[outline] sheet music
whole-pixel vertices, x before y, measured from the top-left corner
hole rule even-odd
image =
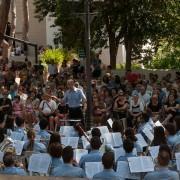
[[[94,175],[102,171],[103,170],[103,166],[101,162],[86,162],[85,165],[85,170],[87,178],[92,179]]]
[[[16,140],[22,141],[24,136],[24,134],[22,133],[16,132],[12,132],[10,136],[11,139]]]
[[[157,158],[159,151],[159,146],[151,146],[150,148],[149,146],[149,151],[152,158],[155,159]]]
[[[46,153],[41,153],[37,154],[32,154],[32,155],[29,160],[29,162],[28,171],[32,172],[36,172],[44,174],[47,174],[50,166],[51,161],[51,157]]]
[[[157,121],[155,124],[156,127],[159,127],[160,126],[164,128],[164,127],[160,121]]]
[[[0,150],[0,162],[3,162],[4,152],[1,152]]]
[[[153,127],[152,124],[150,124],[149,122],[145,124],[144,127],[145,128],[146,128],[152,132],[153,132],[154,125]]]
[[[111,127],[112,129],[113,121],[110,117],[107,121],[110,127]]]
[[[126,153],[125,152],[124,148],[122,147],[118,148],[114,148],[114,149],[115,163],[117,161],[120,156],[125,156]],[[137,156],[137,151],[135,147],[133,150],[133,155]]]
[[[88,150],[82,149],[75,149],[74,152],[74,158],[78,164],[82,156],[86,155],[87,153],[88,155]]]
[[[122,145],[123,143],[121,133],[110,133],[112,134],[113,142],[113,147],[118,147]]]
[[[140,159],[141,157],[141,161],[144,172],[150,172],[154,171],[154,164],[151,157],[149,156],[141,156]]]
[[[180,172],[180,153],[175,153],[176,163],[178,172],[179,170]]]
[[[122,140],[121,133],[106,133],[101,136],[104,138],[105,142],[105,144],[110,144],[114,147],[119,147],[123,144]]]
[[[90,144],[88,140],[83,136],[81,137],[83,146],[84,149],[87,149],[88,146],[90,146]]]
[[[15,152],[16,150],[16,155],[21,155],[22,153],[23,147],[25,142],[23,141],[15,140],[14,142]]]
[[[70,146],[74,149],[78,147],[78,145],[79,137],[61,137],[61,144],[63,144],[65,146]]]
[[[155,125],[152,119],[153,118],[149,118],[149,119],[148,123],[153,127],[155,127]]]
[[[153,132],[152,134],[151,130],[146,127],[142,130],[146,136],[149,140],[151,143],[153,141],[154,137]]]
[[[137,142],[143,149],[143,147],[147,147],[148,145],[141,134],[137,134],[135,135],[137,138]]]
[[[73,126],[61,126],[60,129],[60,134],[66,137],[77,137],[78,135],[78,134],[75,130]]]
[[[116,171],[119,175],[121,178],[134,179],[140,179],[140,174],[138,173],[131,173],[130,171],[128,162],[124,161],[118,161],[117,166],[117,170]]]
[[[104,133],[109,133],[109,131],[107,127],[108,126],[98,126],[100,127],[96,127],[100,129],[101,135],[106,134]]]
[[[147,156],[140,156],[138,157],[132,157],[128,158],[128,160],[131,174],[132,173],[148,172],[154,171],[154,165],[151,157]]]

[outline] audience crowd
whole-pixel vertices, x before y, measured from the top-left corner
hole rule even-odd
[[[9,174],[27,176],[32,174],[29,167],[31,162],[31,158],[33,154],[41,155],[45,154],[49,156],[51,160],[46,174],[50,176],[89,178],[86,167],[86,163],[91,162],[102,163],[103,167],[100,172],[93,174],[93,179],[111,179],[115,180],[124,179],[135,179],[132,177],[122,177],[123,172],[118,170],[119,162],[129,163],[129,158],[136,157],[151,157],[154,167],[154,171],[148,171],[136,173],[130,173],[130,175],[140,175],[135,178],[138,179],[153,180],[158,179],[166,180],[165,179],[179,180],[180,162],[180,72],[176,72],[176,79],[172,78],[171,74],[167,74],[163,78],[159,78],[156,74],[149,74],[149,78],[144,75],[128,71],[124,76],[120,76],[113,73],[111,66],[103,67],[101,61],[98,59],[92,62],[91,71],[92,69],[92,129],[87,132],[86,121],[86,111],[87,107],[86,92],[86,75],[79,61],[75,60],[70,64],[64,61],[59,71],[54,65],[46,71],[39,65],[32,66],[31,62],[27,61],[20,65],[13,62],[9,65],[5,64],[0,64],[0,161],[0,174]],[[67,144],[63,138],[70,136],[78,139],[78,143],[77,148],[73,147],[72,143]],[[114,144],[106,140],[105,135],[120,134]],[[82,155],[79,159],[75,158],[75,149],[81,149],[87,150],[87,154]],[[158,147],[157,156],[153,157],[150,150],[154,147]],[[75,128],[66,133],[62,133],[62,128],[69,126]],[[21,152],[17,152],[17,143],[23,144]],[[40,173],[35,171],[33,175],[40,175]],[[118,149],[122,149],[124,153],[117,151]],[[142,138],[146,144],[143,147]],[[126,166],[127,173],[130,167]],[[37,165],[40,159],[36,159]],[[102,131],[105,127],[106,132]],[[86,141],[87,146],[83,145]]]

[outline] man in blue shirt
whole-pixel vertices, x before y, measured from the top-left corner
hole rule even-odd
[[[88,162],[101,162],[102,156],[101,152],[99,151],[99,147],[100,148],[102,143],[101,142],[100,138],[96,136],[94,138],[93,136],[90,142],[91,148],[91,149],[90,153],[81,157],[79,164],[80,167],[84,169],[85,169],[85,163]]]
[[[16,116],[15,122],[17,127],[15,128],[15,132],[17,132],[21,134],[22,134],[22,139],[20,140],[24,141],[27,140],[27,134],[25,130],[25,120],[23,118],[17,117]]]
[[[41,138],[42,143],[43,143],[47,146],[49,142],[50,136],[50,135],[47,131],[49,123],[47,119],[42,119],[42,121],[41,119],[39,123],[40,129],[40,130],[38,134],[36,135],[39,135]]]
[[[68,105],[69,111],[69,118],[72,119],[76,120],[79,119],[83,120],[83,114],[82,107],[86,102],[86,97],[84,93],[81,89],[75,87],[74,84],[74,80],[70,79],[67,81],[67,85],[68,89],[65,93],[64,97],[62,101],[64,104]],[[74,123],[72,122],[69,124],[74,125]]]
[[[84,178],[85,176],[85,172],[81,168],[73,166],[73,150],[71,146],[68,146],[63,149],[62,157],[64,162],[65,163],[61,165],[52,170],[51,175],[52,176],[70,177]]]
[[[144,180],[166,180],[164,179],[169,180],[167,179],[174,180],[179,180],[179,176],[177,172],[173,171],[168,169],[168,165],[170,161],[171,157],[171,151],[169,147],[167,146],[169,145],[161,145],[159,149],[159,152],[157,160],[158,160],[158,167],[155,172],[153,172],[147,173],[145,177],[144,176]]]
[[[114,156],[113,152],[107,152],[106,154],[105,152],[102,158],[102,162],[104,167],[104,170],[101,172],[94,175],[93,178],[95,180],[95,179],[110,180],[120,180],[120,178],[118,174],[113,170],[114,162]]]
[[[0,170],[0,174],[16,175],[19,175],[23,176],[27,175],[25,171],[23,171],[25,170],[19,167],[15,167],[15,159],[12,153],[8,152],[4,154],[3,160],[5,167],[1,172]]]

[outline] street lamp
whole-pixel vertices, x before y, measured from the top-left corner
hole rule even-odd
[[[92,125],[92,100],[91,83],[91,69],[90,71],[91,63],[91,58],[90,54],[91,48],[90,49],[91,41],[90,26],[91,22],[90,5],[91,1],[96,2],[102,2],[105,0],[84,0],[85,10],[85,34],[86,58],[86,66],[85,70],[86,74],[86,82],[87,90],[86,88],[87,103],[86,120],[86,127],[89,129]],[[66,0],[69,1],[74,2],[78,2],[81,0]]]

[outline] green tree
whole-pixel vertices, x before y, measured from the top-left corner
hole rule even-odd
[[[173,36],[173,40],[178,32],[179,33],[177,27],[179,23],[179,6],[180,2],[177,0],[106,0],[101,3],[91,3],[91,11],[99,12],[97,16],[92,23],[91,27],[92,37],[92,42],[91,44],[92,48],[103,47],[109,47],[110,57],[110,63],[114,69],[116,66],[116,62],[118,47],[120,43],[124,43],[126,51],[126,70],[131,69],[131,64],[132,60],[142,59],[143,47],[148,41],[153,49],[156,53],[161,39],[167,39],[168,42]],[[76,13],[83,12],[83,0],[78,3],[71,3],[66,0],[54,0],[50,1],[42,0],[34,0],[37,2],[41,2],[41,6],[37,6],[37,9],[42,9],[35,12],[40,12],[40,14],[44,16],[47,12],[48,8],[46,10],[42,10],[50,3],[49,7],[53,7],[50,12],[54,11],[57,18],[56,25],[61,26],[63,37],[63,46],[68,47],[82,46],[83,42],[84,32],[84,27],[82,23],[75,14]],[[42,6],[44,1],[48,4]],[[50,6],[55,4],[57,6]]]

